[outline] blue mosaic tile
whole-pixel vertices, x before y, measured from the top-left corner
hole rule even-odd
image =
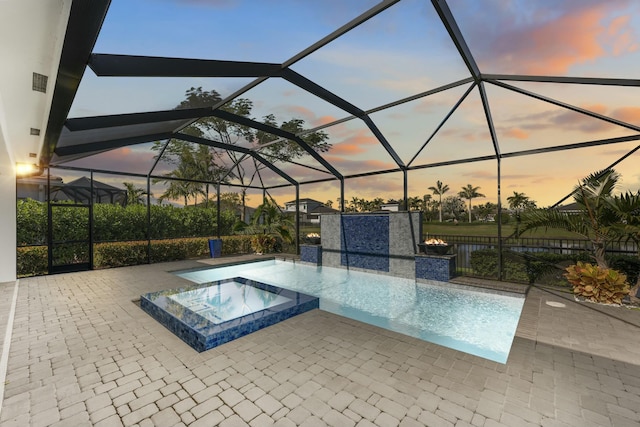
[[[444,282],[448,282],[455,275],[456,257],[454,256],[417,256],[415,259],[415,272],[416,278],[435,280]]]
[[[388,272],[389,270],[389,215],[342,215],[341,220],[341,265],[349,267],[353,267]]]
[[[141,296],[141,308],[172,332],[197,351],[202,352],[279,322],[294,316],[319,307],[319,299],[316,297],[247,279],[236,276],[236,278],[146,294]],[[201,291],[212,286],[219,285],[233,283],[244,285],[264,291],[269,294],[269,299],[281,297],[286,301],[246,315],[228,320],[223,319],[219,322],[215,322],[196,311],[176,301],[176,295],[191,291]]]
[[[300,260],[306,262],[313,263],[317,265],[322,265],[322,246],[318,245],[309,245],[301,244],[300,247]]]

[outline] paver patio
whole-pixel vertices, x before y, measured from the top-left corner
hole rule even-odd
[[[167,272],[203,265],[197,260],[20,279],[0,426],[133,426],[265,426],[273,424],[279,426],[500,426],[640,426],[640,311],[575,303],[566,297],[535,288],[529,292],[508,363],[504,365],[321,311],[312,311],[199,354],[142,311],[132,300],[147,292],[176,287],[185,281]],[[0,326],[5,330],[15,283],[0,284]],[[565,307],[547,306],[548,301],[563,302]]]

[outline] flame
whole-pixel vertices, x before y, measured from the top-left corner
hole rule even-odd
[[[448,244],[444,241],[440,239],[436,239],[433,238],[426,240],[425,241],[424,243],[428,245],[446,245]]]

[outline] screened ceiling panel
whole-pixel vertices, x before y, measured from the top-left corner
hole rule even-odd
[[[365,110],[468,77],[469,73],[429,1],[404,0],[386,10],[294,65],[293,69],[357,106]]]
[[[241,97],[251,100],[253,104],[252,115],[259,122],[275,122],[279,128],[284,122],[289,122],[293,120],[301,120],[298,131],[310,129],[329,123],[349,115],[349,113],[281,78],[271,78],[245,93]],[[267,116],[273,116],[270,120],[266,120]]]
[[[274,155],[266,149],[263,148],[257,152],[265,159],[269,161],[285,173],[302,183],[303,182],[321,179],[334,178],[334,175],[329,171],[318,161],[308,154],[302,154],[293,158],[288,161],[279,160],[279,157]],[[324,157],[327,153],[319,153]],[[288,143],[295,144],[293,141]]]
[[[640,3],[621,0],[603,1],[578,1],[568,0],[538,1],[518,0],[509,2],[465,0],[449,0],[448,3],[482,73],[598,77],[637,78],[637,63],[640,53],[636,31],[640,23]]]
[[[60,164],[70,160],[88,156],[94,153],[147,142],[157,140],[167,139],[165,135],[184,125],[189,122],[184,120],[169,121],[122,126],[118,126],[85,130],[71,131],[66,127],[63,129],[51,162],[55,164]]]
[[[228,183],[236,185],[256,187],[260,188],[278,185],[292,184],[288,180],[277,173],[266,165],[259,162],[253,158],[248,156],[238,163],[233,165],[231,169],[233,176],[230,175],[227,179]]]
[[[432,138],[425,137],[422,143],[428,142],[424,148],[410,165],[416,166],[484,156],[495,156],[495,151],[486,117],[484,113],[481,100],[476,87],[464,100]]]
[[[507,82],[512,86],[569,104],[579,107],[589,109],[603,115],[640,127],[640,108],[637,101],[640,97],[640,87],[618,86],[604,86],[580,84],[568,84],[529,82],[515,82]]]
[[[301,2],[293,0],[277,1],[187,1],[113,0],[94,50],[96,52],[142,55],[272,62],[282,62],[314,42],[335,30],[377,3],[372,0],[360,0],[347,2],[319,0]],[[160,38],[164,43],[157,43]]]
[[[253,80],[252,78],[186,78],[180,77],[172,78],[150,77],[97,77],[91,70],[87,70],[83,78],[68,117],[82,117],[112,114],[121,114],[176,109],[187,97],[186,92],[193,88],[201,88],[206,92],[216,91],[223,99]],[[212,102],[198,103],[194,107],[212,106]],[[197,100],[208,100],[202,97]]]
[[[350,121],[329,127],[322,130],[329,136],[328,142],[333,146],[326,152],[321,155],[343,175],[349,175],[396,168],[397,165],[392,158],[369,128],[360,120],[350,120]]]
[[[144,143],[115,149],[68,161],[62,164],[66,167],[70,167],[83,168],[124,173],[141,174],[146,175],[151,169],[158,154],[157,147],[154,143]],[[158,167],[154,170],[154,174],[159,174],[168,173],[174,169],[174,165],[163,162],[159,162]]]
[[[384,173],[408,167],[411,192],[419,192],[434,170],[456,190],[466,183],[495,188],[497,154],[513,163],[526,150],[551,156],[562,152],[564,161],[591,166],[595,155],[610,159],[602,150],[633,146],[639,133],[637,64],[640,60],[640,3],[621,0],[601,1],[388,0],[238,1],[113,0],[101,3],[108,13],[100,29],[100,12],[90,17],[72,14],[63,52],[75,53],[62,56],[43,153],[47,161],[49,148],[56,148],[51,162],[95,169],[128,170],[145,175],[154,163],[152,141],[177,137],[214,155],[210,163],[227,170],[237,163],[246,171],[229,178],[233,183],[268,187],[346,176],[345,190],[351,195],[390,195],[403,190],[402,172]],[[284,162],[289,145],[278,143],[282,138],[299,142],[312,137],[329,144],[327,152],[296,151],[292,162]],[[153,175],[175,173],[182,163],[162,157],[153,171]],[[231,105],[250,99],[251,109],[234,116],[224,109],[211,110],[213,104]],[[339,179],[312,184],[329,192],[339,186]],[[172,133],[195,121],[200,131],[183,130],[189,137]],[[256,152],[265,159],[256,172]],[[272,164],[290,179],[264,166]],[[635,181],[638,169],[625,171]],[[279,128],[293,118],[295,126]],[[536,80],[563,82],[538,84]],[[317,200],[326,199],[318,189]],[[95,46],[85,42],[97,38]]]
[[[424,97],[370,114],[371,118],[388,139],[394,149],[407,165],[428,138],[446,118],[457,102],[461,99],[470,86],[467,84]]]
[[[502,161],[502,178],[503,198],[512,195],[513,191],[524,192],[534,200],[538,201],[538,207],[544,207],[552,205],[569,194],[578,183],[586,176],[596,171],[602,170],[615,163],[632,150],[638,147],[640,143],[636,141],[605,146],[583,148],[578,151],[572,150],[526,156],[514,158],[507,158]],[[640,186],[640,174],[637,166],[640,161],[640,150],[614,166],[615,170],[623,175],[616,191],[636,191]],[[574,201],[570,199],[566,203]],[[580,160],[576,161],[578,155]]]
[[[502,153],[506,153],[524,150],[573,144],[586,141],[621,137],[639,133],[609,122],[558,106],[515,92],[487,84],[487,93],[491,100],[493,120],[497,123],[496,130]],[[585,105],[584,109],[599,114],[604,113],[599,105]]]

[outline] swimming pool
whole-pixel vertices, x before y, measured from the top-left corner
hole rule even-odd
[[[319,308],[319,298],[242,277],[236,277],[183,287],[153,292],[141,295],[140,302],[141,308],[181,339],[197,351],[202,352],[310,310]]]
[[[524,302],[524,297],[454,288],[441,282],[421,283],[412,280],[337,268],[312,266],[280,260],[271,260],[258,262],[174,273],[188,280],[201,284],[234,277],[242,277],[318,297],[320,309],[498,362],[506,363]]]

